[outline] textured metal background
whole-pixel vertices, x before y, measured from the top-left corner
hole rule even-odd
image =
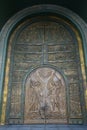
[[[84,110],[82,110],[81,105],[83,104],[84,100],[80,100],[80,93],[82,89],[82,78],[80,62],[79,49],[77,40],[76,40],[74,32],[65,24],[60,21],[57,21],[57,23],[53,22],[40,22],[42,23],[33,24],[30,26],[26,26],[22,27],[22,31],[18,31],[17,29],[16,35],[16,39],[14,33],[13,34],[9,44],[11,46],[12,43],[14,43],[12,47],[11,54],[10,59],[11,57],[10,72],[9,78],[10,76],[9,85],[9,89],[7,110],[7,114],[6,123],[9,124],[23,124],[24,110],[24,100],[25,94],[24,90],[23,81],[27,73],[35,68],[41,65],[45,64],[49,66],[52,65],[61,70],[64,74],[64,75],[67,79],[68,85],[67,89],[68,89],[67,97],[68,103],[67,105],[68,109],[68,119],[70,124],[82,124],[83,122],[83,117],[82,117]]]

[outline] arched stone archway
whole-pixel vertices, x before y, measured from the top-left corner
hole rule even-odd
[[[2,96],[3,88],[3,84],[5,85],[4,96],[6,93],[6,96],[8,91],[7,91],[9,80],[10,79],[7,79],[9,72],[8,68],[7,67],[5,72],[4,68],[5,68],[6,59],[7,49],[9,45],[8,43],[11,42],[11,38],[9,42],[9,37],[13,31],[16,36],[16,28],[22,28],[18,31],[20,32],[22,29],[23,31],[22,24],[25,29],[24,24],[25,24],[24,21],[28,21],[27,24],[29,23],[30,24],[34,23],[35,21],[34,22],[36,15],[38,18],[36,19],[39,19],[41,13],[44,14],[49,13],[46,16],[45,20],[46,22],[46,17],[47,19],[50,15],[49,14],[53,13],[52,14],[51,16],[54,17],[51,19],[50,18],[48,19],[52,20],[54,22],[56,21],[52,19],[59,18],[63,19],[62,20],[67,22],[67,25],[71,26],[71,31],[72,29],[75,33],[76,31],[76,36],[78,35],[80,37],[81,34],[81,37],[79,43],[80,47],[78,48],[81,48],[80,56],[81,58],[81,54],[83,58],[83,52],[84,50],[84,58],[81,59],[81,64],[83,64],[82,71],[83,80],[85,87],[86,85],[86,81],[85,68],[87,60],[86,57],[87,47],[86,43],[87,41],[86,34],[87,28],[86,30],[86,25],[82,19],[81,19],[75,14],[67,9],[58,6],[52,5],[38,5],[40,6],[36,6],[28,8],[18,13],[9,20],[2,30],[0,37],[1,43],[1,49],[0,53],[1,57],[1,72],[0,70],[1,78],[0,82],[1,94],[1,104],[2,102]],[[4,108],[2,112],[1,123],[5,122],[5,117],[6,101],[7,97],[3,103],[2,108]],[[43,55],[44,59],[45,57],[44,63],[48,61],[47,60],[46,55]],[[11,64],[10,57],[7,60],[7,65],[11,65],[8,63],[10,62]],[[83,91],[82,98],[82,102],[84,99],[84,93]],[[9,57],[11,53],[10,54],[11,49],[8,53]],[[85,106],[82,108],[85,112]],[[83,113],[84,121],[82,122],[85,122],[85,118]],[[71,124],[73,122],[75,123],[72,118]],[[44,51],[45,53],[46,49],[44,46]],[[80,119],[78,122],[82,123]],[[6,77],[4,79],[4,73]],[[42,21],[44,20],[42,17]],[[14,37],[17,39],[18,35],[17,37]],[[11,44],[14,44],[15,40],[14,42]],[[78,29],[77,30],[77,31],[74,30]],[[12,49],[10,47],[8,48]],[[2,82],[5,81],[5,83]],[[80,31],[80,36],[79,33]],[[85,63],[84,61],[85,58]],[[83,49],[82,48],[83,45]],[[85,105],[85,102],[84,104]],[[77,124],[77,121],[76,122]]]

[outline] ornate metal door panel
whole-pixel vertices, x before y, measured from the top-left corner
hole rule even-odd
[[[77,123],[81,124],[83,121],[83,116],[84,109],[82,104],[83,100],[81,100],[83,97],[80,92],[80,89],[82,92],[82,85],[83,87],[81,72],[79,53],[78,43],[76,39],[76,37],[74,33],[67,23],[62,22],[61,20],[57,20],[56,22],[49,22],[49,20],[46,22],[40,22],[32,23],[30,26],[28,23],[17,28],[11,37],[9,41],[9,46],[8,50],[10,62],[9,80],[8,91],[8,99],[6,111],[7,111],[6,119],[6,123],[11,124],[37,123],[44,123],[46,119],[47,124],[48,123]],[[62,71],[63,75],[67,80],[67,86],[66,86],[62,76],[59,72],[54,69],[50,68],[50,66],[55,66],[55,68]],[[29,71],[36,68],[37,68],[34,72],[33,70],[30,76],[29,74],[26,80],[26,83],[24,84],[25,80],[24,80]],[[47,68],[39,68],[37,67],[43,66],[44,64],[48,66]],[[11,52],[9,51],[11,48]]]
[[[37,69],[33,72],[27,77],[26,86],[25,106],[24,115],[24,123],[28,123],[26,124],[33,123],[67,123],[66,104],[66,88],[64,80],[62,76],[56,71],[50,68],[49,68],[43,67],[45,68],[39,68]]]

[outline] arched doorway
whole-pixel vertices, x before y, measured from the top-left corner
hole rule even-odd
[[[36,15],[30,18],[25,19],[17,25],[9,37],[8,42],[7,61],[5,77],[5,87],[7,82],[8,82],[7,86],[8,90],[7,97],[6,115],[5,124],[26,124],[37,123],[37,124],[46,122],[47,123],[77,124],[81,124],[85,122],[85,105],[83,83],[84,82],[83,75],[84,68],[81,65],[81,58],[80,54],[82,54],[82,60],[83,58],[83,51],[81,45],[81,39],[80,35],[78,31],[71,22],[59,16],[54,15],[50,13],[44,13]],[[41,78],[41,76],[36,76],[39,71],[43,73],[43,77],[50,72],[50,79],[51,77],[51,73],[55,73],[54,77],[61,79],[61,92],[55,97],[57,90],[55,88],[55,82],[51,85],[51,81],[56,78],[52,78],[48,86],[43,88],[45,82],[45,78],[41,88],[42,89],[38,89],[39,85],[40,84],[36,83],[38,94],[41,90],[42,96],[45,90],[45,96],[43,96],[42,101],[40,94],[38,100],[41,100],[41,103],[36,102],[36,105],[33,103],[34,107],[38,106],[38,112],[34,119],[36,108],[31,115],[27,115],[27,110],[30,110],[30,102],[31,104],[30,98],[33,102],[36,97],[33,96],[32,91],[33,87],[31,88],[24,84],[30,84],[30,77],[32,80],[33,75],[35,75],[35,81],[39,77]],[[53,94],[52,100],[54,99],[55,109],[51,108],[52,104],[49,100],[49,97],[46,93],[45,88],[48,91],[52,86],[52,91],[50,95],[51,97]],[[55,110],[57,116],[61,110],[60,115],[64,112],[62,117],[55,117]],[[47,98],[45,102],[43,103],[44,98]],[[26,77],[28,72],[32,72]],[[30,86],[33,86],[33,82],[32,81]],[[46,107],[42,108],[41,104]],[[62,95],[61,99],[58,95]],[[57,102],[59,99],[62,102]],[[28,114],[30,114],[31,111],[28,111]],[[82,51],[80,53],[79,47]],[[47,66],[44,68],[40,66]],[[65,108],[62,109],[63,104]],[[53,114],[52,117],[49,113]],[[53,70],[51,67],[49,66],[53,66]],[[28,95],[30,99],[28,101]],[[49,109],[52,109],[51,113]],[[30,122],[30,116],[32,120]],[[36,122],[35,119],[39,119]],[[57,86],[58,88],[59,80]],[[58,100],[56,101],[56,97]],[[46,79],[47,82],[47,76]],[[39,112],[39,117],[38,115]]]

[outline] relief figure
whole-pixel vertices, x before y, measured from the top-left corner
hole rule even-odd
[[[64,80],[60,74],[53,69],[49,68],[40,68],[35,71],[31,73],[27,79],[26,85],[26,89],[25,106],[25,118],[38,119],[44,119],[57,118],[57,115],[62,116],[66,116],[66,110],[65,89],[65,85]]]

